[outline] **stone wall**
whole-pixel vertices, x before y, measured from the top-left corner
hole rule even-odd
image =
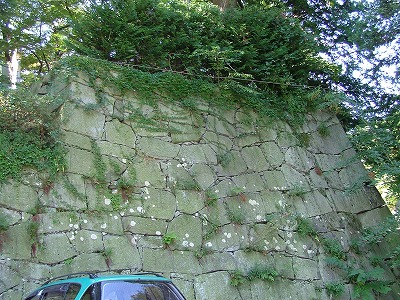
[[[348,253],[350,241],[362,227],[376,224],[390,214],[376,190],[365,185],[366,171],[358,160],[337,118],[330,113],[322,111],[308,115],[304,126],[295,130],[282,122],[261,120],[257,113],[238,107],[228,110],[198,101],[196,112],[161,100],[155,105],[150,105],[143,99],[137,99],[134,91],[122,94],[111,87],[103,87],[104,104],[99,105],[96,90],[85,75],[81,74],[70,81],[55,79],[37,87],[38,92],[64,96],[65,101],[50,108],[60,113],[69,168],[52,187],[44,187],[37,172],[27,172],[22,184],[16,182],[1,186],[0,208],[9,218],[11,226],[2,237],[0,257],[0,299],[18,299],[49,277],[67,273],[89,271],[125,273],[147,271],[159,272],[172,279],[189,299],[329,299],[324,287],[331,282],[343,280],[341,273],[326,263],[326,249],[316,239],[299,232],[299,221],[308,219],[315,227],[319,237],[335,241]],[[269,268],[278,274],[273,281],[246,281],[237,287],[230,284],[232,273],[246,272],[256,266]],[[36,242],[32,242],[31,223],[38,223]],[[347,284],[341,299],[351,299],[351,286]],[[392,280],[392,274],[388,271],[385,276]],[[102,184],[99,178],[106,178]]]

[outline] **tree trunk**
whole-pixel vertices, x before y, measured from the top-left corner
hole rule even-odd
[[[220,10],[222,10],[222,11],[228,8],[234,7],[238,7],[239,6],[239,2],[236,0],[211,0],[212,3],[219,6]],[[242,3],[240,0],[240,3]]]
[[[13,89],[15,89],[19,75],[19,62],[17,56],[17,49],[13,49],[15,50],[12,50],[11,56],[8,56],[8,62],[7,60],[8,70],[8,74],[10,81],[12,90]]]

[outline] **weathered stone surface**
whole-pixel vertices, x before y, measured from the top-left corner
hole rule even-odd
[[[31,187],[15,183],[0,186],[0,205],[4,207],[16,210],[21,211],[27,212],[33,209],[38,200],[38,195],[35,189]]]
[[[190,172],[192,175],[194,179],[199,185],[202,190],[207,190],[217,179],[217,177],[214,170],[209,166],[204,164],[196,164],[191,167]]]
[[[141,258],[137,248],[133,246],[126,236],[120,236],[106,235],[103,239],[105,251],[109,251],[110,255],[110,264],[112,268],[119,269],[141,269]]]
[[[126,230],[135,234],[151,235],[155,235],[160,236],[165,234],[167,229],[167,222],[164,220],[158,220],[149,218],[141,217],[123,217],[124,226],[125,230]]]
[[[196,276],[194,284],[195,290],[196,295],[201,299],[221,299],[242,300],[241,296],[239,295],[234,287],[229,284],[230,276],[228,272],[224,271],[218,271],[213,273]]]
[[[177,205],[175,196],[170,192],[166,190],[162,190],[158,189],[148,188],[145,193],[143,203],[145,212],[148,217],[153,218],[163,219],[170,220],[172,219],[175,213],[176,209],[176,205]]]
[[[23,259],[29,260],[31,257],[31,238],[28,233],[28,222],[24,222],[13,226],[7,230],[6,235],[2,239],[2,244],[1,251],[2,257],[17,260],[25,260]]]
[[[122,123],[119,121],[114,119],[114,120],[105,123],[104,131],[106,140],[111,143],[123,145],[134,149],[136,141],[136,136],[133,131],[131,127],[126,124]]]
[[[179,152],[179,156],[181,159],[185,159],[185,161],[192,163],[197,163],[216,164],[217,162],[217,158],[216,154],[212,149],[210,146],[203,144],[200,144],[196,145],[182,145],[181,147],[181,151]]]
[[[214,150],[217,155],[221,155],[232,149],[233,146],[233,142],[231,138],[223,135],[219,135],[219,134],[213,132],[207,131],[202,137],[205,142]]]
[[[68,147],[67,150],[66,160],[68,163],[69,167],[68,171],[76,174],[83,175],[88,177],[93,176],[94,172],[94,163],[93,165],[94,158],[93,153],[89,151],[75,148]]]
[[[260,147],[264,154],[267,161],[271,166],[275,168],[280,166],[283,163],[284,159],[284,155],[281,151],[281,150],[277,145],[275,142],[265,142],[260,145]]]
[[[194,214],[200,211],[204,206],[204,199],[205,195],[203,193],[196,191],[182,190],[178,190],[176,193],[177,206],[177,210],[183,213],[190,214]]]
[[[169,224],[168,229],[168,233],[174,233],[177,237],[172,246],[174,249],[189,250],[199,249],[202,244],[202,226],[201,228],[202,220],[198,217],[190,215],[179,215],[172,220]]]
[[[238,151],[229,151],[220,155],[219,156],[218,162],[220,166],[219,166],[218,170],[221,175],[237,175],[242,173],[246,171],[247,167],[246,163],[243,159],[240,152]]]
[[[71,241],[74,245],[76,249],[79,253],[86,253],[101,252],[104,248],[102,237],[103,234],[98,232],[99,231],[87,230],[77,230],[72,233],[69,233],[69,237]]]
[[[91,151],[91,138],[83,134],[64,130],[63,134],[64,140],[64,141],[68,146],[83,149],[89,151]]]
[[[81,73],[72,85],[54,82],[55,92],[67,97],[59,103],[67,155],[68,167],[65,174],[53,180],[50,191],[42,181],[43,175],[27,168],[20,183],[3,184],[0,188],[0,216],[8,222],[0,237],[0,299],[18,299],[47,278],[58,275],[90,270],[123,273],[154,271],[171,277],[189,300],[202,299],[260,299],[329,300],[326,285],[333,282],[347,282],[348,278],[326,262],[327,249],[322,242],[323,238],[337,244],[353,258],[357,257],[349,245],[364,227],[381,223],[390,213],[376,190],[366,186],[368,175],[351,147],[337,118],[328,112],[314,112],[307,115],[305,123],[298,129],[276,119],[261,119],[255,112],[232,105],[218,108],[197,98],[198,110],[189,111],[182,105],[162,100],[149,104],[147,99],[140,99],[135,91],[122,92],[99,78],[94,82],[103,92],[105,105],[100,104],[87,76]],[[273,282],[246,278],[237,288],[231,285],[232,274],[247,273],[257,267],[274,270],[279,274]],[[357,267],[371,270],[369,255],[357,260]],[[378,255],[388,255],[389,243],[372,249]],[[341,300],[352,298],[352,284],[346,284]],[[93,141],[99,147],[105,174],[100,174],[98,153]],[[387,268],[382,278],[395,281],[395,275]],[[52,93],[51,85],[46,85],[40,92]],[[394,291],[386,299],[397,299]],[[168,235],[173,238],[170,244],[165,242]],[[98,178],[104,175],[105,182]]]
[[[76,255],[77,253],[70,243],[67,235],[63,233],[57,233],[53,234],[49,234],[44,236],[42,246],[44,248],[37,252],[38,260],[42,263],[52,264],[61,262],[67,259]]]
[[[98,214],[82,215],[83,220],[80,226],[83,229],[91,230],[97,232],[96,236],[101,239],[101,232],[119,235],[123,233],[122,223],[120,214],[115,212],[109,212],[111,213]]]
[[[87,204],[78,198],[74,195],[62,184],[54,184],[54,186],[47,196],[46,194],[41,195],[40,199],[40,203],[48,207],[58,208],[65,210],[81,210],[87,208]]]
[[[138,150],[144,153],[144,155],[155,158],[162,158],[171,159],[176,158],[180,150],[180,146],[160,139],[154,138],[142,137],[138,139]]]
[[[242,156],[245,161],[247,165],[248,169],[257,172],[259,172],[267,170],[269,165],[266,160],[264,155],[259,147],[245,147],[241,152]]]
[[[223,120],[221,120],[214,116],[209,115],[207,118],[208,129],[213,132],[226,136],[235,136],[236,131],[234,127],[229,123]]]
[[[143,270],[162,272],[173,272],[187,274],[199,274],[201,270],[200,264],[191,251],[174,251],[159,249],[143,249]]]
[[[70,106],[63,107],[63,112],[66,111],[67,117],[66,115],[67,120],[64,130],[74,132],[88,136],[94,139],[100,139],[104,132],[105,116],[94,111],[86,112],[81,109],[74,109]]]

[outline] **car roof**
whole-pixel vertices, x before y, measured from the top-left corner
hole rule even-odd
[[[68,274],[61,276],[53,278],[43,284],[40,288],[53,285],[67,283],[77,283],[83,286],[88,286],[94,283],[105,281],[131,280],[136,281],[149,281],[170,282],[171,280],[160,275],[156,273],[144,273],[117,275],[113,275],[99,274],[87,272],[78,273]]]

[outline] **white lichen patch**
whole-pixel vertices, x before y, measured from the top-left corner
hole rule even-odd
[[[107,198],[104,199],[104,204],[108,206],[109,205],[111,204],[111,199]]]
[[[224,236],[226,236],[229,240],[231,237],[231,233],[224,232]]]
[[[91,234],[90,238],[91,236],[91,239],[96,240],[97,239],[97,235],[95,234]]]
[[[136,225],[136,222],[132,220],[130,223],[130,226],[133,227]]]
[[[250,205],[255,206],[259,206],[260,204],[255,200],[250,199],[249,202]]]

